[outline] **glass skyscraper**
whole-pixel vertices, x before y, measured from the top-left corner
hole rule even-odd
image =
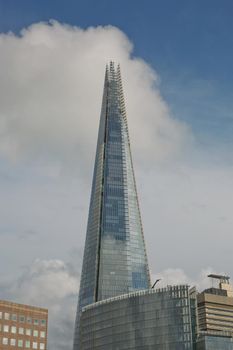
[[[79,349],[78,343],[80,323],[80,314],[83,307],[105,299],[136,291],[150,288],[150,279],[139,206],[134,174],[131,153],[127,121],[121,79],[120,69],[111,62],[106,70],[102,105],[96,154],[90,203],[83,263],[80,286],[78,307],[76,319],[74,349]]]
[[[74,350],[216,350],[233,350],[233,330],[232,326],[233,290],[229,283],[229,277],[218,275],[209,275],[209,277],[220,279],[219,289],[211,288],[199,294],[195,288],[189,289],[188,285],[178,285],[156,290],[151,287],[141,219],[134,175],[125,107],[119,66],[115,67],[112,62],[106,68],[103,97],[96,154],[89,212],[78,303],[75,327],[74,344]]]

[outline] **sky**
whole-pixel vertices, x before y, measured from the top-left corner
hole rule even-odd
[[[233,97],[233,44],[233,1],[198,0],[156,1],[104,1],[0,0],[0,248],[0,298],[49,307],[49,349],[71,349],[80,273],[101,104],[105,66],[111,59],[121,64],[122,76],[135,172],[152,279],[162,278],[161,285],[181,283],[196,284],[200,290],[209,285],[206,275],[210,272],[233,274],[232,266],[233,226],[232,210],[233,206]]]

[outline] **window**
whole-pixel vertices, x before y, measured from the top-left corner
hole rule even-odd
[[[40,350],[44,350],[45,348],[45,344],[44,343],[40,343]]]
[[[17,330],[15,326],[11,326],[11,333],[15,334]]]
[[[33,349],[37,349],[37,342],[33,342],[32,345]]]
[[[18,347],[23,347],[23,340],[19,339],[18,342]]]
[[[27,323],[30,323],[31,325],[32,321],[31,317],[27,317]]]
[[[9,332],[9,326],[8,325],[4,325],[3,328],[3,332]]]
[[[46,326],[46,320],[42,319],[41,321],[41,325],[44,326]]]
[[[16,314],[12,314],[11,317],[12,322],[13,321],[17,321],[17,315]]]
[[[26,340],[25,342],[25,346],[26,348],[30,348],[30,341]]]
[[[3,337],[2,340],[2,344],[4,345],[8,345],[8,338]]]
[[[31,329],[26,329],[26,334],[27,336],[31,336]]]
[[[10,345],[12,346],[16,346],[16,339],[12,338],[11,340],[10,338]]]
[[[2,319],[2,312],[0,312],[0,319]]]
[[[10,314],[8,313],[4,313],[4,318],[5,320],[9,320],[10,318]]]
[[[20,315],[19,318],[19,322],[25,322],[25,317],[22,315]]]
[[[34,325],[38,325],[39,323],[38,319],[34,319]]]
[[[38,330],[33,330],[33,335],[34,337],[38,337],[38,332],[39,334]]]
[[[23,335],[24,333],[24,328],[20,327],[19,326],[18,333]]]
[[[43,331],[40,332],[40,337],[43,338],[45,338],[45,332]]]

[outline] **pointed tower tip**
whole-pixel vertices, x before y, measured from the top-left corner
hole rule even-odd
[[[106,69],[120,70],[120,63],[116,63],[114,60],[110,60],[110,61],[106,63]]]

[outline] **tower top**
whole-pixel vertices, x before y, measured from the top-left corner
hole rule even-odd
[[[106,63],[106,77],[108,81],[116,81],[121,84],[121,76],[120,65],[118,62],[117,65],[114,61],[110,61],[107,65]]]

